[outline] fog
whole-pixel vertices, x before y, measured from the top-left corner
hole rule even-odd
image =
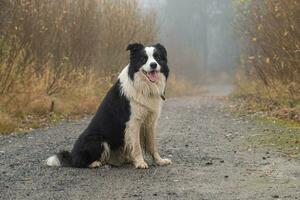
[[[234,16],[234,9],[230,0],[188,0],[184,1],[180,0],[141,0],[142,4],[146,9],[154,9],[157,14],[157,23],[159,35],[158,41],[164,44],[168,49],[170,64],[172,69],[176,74],[181,75],[197,83],[226,82],[230,82],[233,78],[235,69],[238,63],[239,52],[238,43],[238,39],[234,34],[233,28]]]

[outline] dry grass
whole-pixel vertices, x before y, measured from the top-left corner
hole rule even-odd
[[[249,113],[254,113],[258,111],[262,112],[262,114],[280,119],[291,120],[295,122],[300,123],[300,101],[291,100],[289,96],[289,91],[284,87],[279,82],[276,88],[282,93],[278,93],[277,91],[271,90],[262,83],[259,83],[259,81],[249,81],[243,80],[236,83],[236,87],[234,92],[231,97],[235,100],[238,100],[238,104],[237,109],[241,111],[245,111]]]
[[[178,76],[174,74],[171,74],[168,80],[166,94],[168,97],[183,96],[194,96],[199,95],[204,92],[205,92],[205,88],[197,84],[195,84],[187,80],[183,77]]]
[[[9,113],[4,113],[0,112],[0,132],[3,133],[8,133],[12,132],[16,129],[17,125],[17,123],[12,117],[7,114]]]
[[[101,78],[89,76],[89,80],[79,80],[73,87],[69,86],[67,90],[63,90],[63,92],[53,95],[49,95],[35,90],[31,92],[29,90],[25,93],[15,94],[11,94],[11,96],[1,96],[0,101],[1,108],[0,117],[0,133],[8,133],[16,131],[23,131],[27,129],[41,127],[60,120],[68,118],[76,119],[95,112],[102,98],[112,84],[110,78]]]
[[[68,89],[60,93],[53,95],[48,95],[40,91],[44,91],[39,89],[41,84],[37,83],[37,87],[33,91],[29,91],[18,94],[14,94],[10,96],[0,96],[0,103],[1,107],[0,116],[0,133],[8,133],[29,130],[27,129],[42,127],[54,123],[63,119],[78,119],[84,116],[92,114],[95,112],[103,97],[111,86],[113,78],[102,76],[103,78],[94,77],[89,75],[87,80],[82,77],[78,78],[75,86],[68,86]],[[202,94],[204,90],[202,87],[193,84],[183,78],[179,78],[172,74],[169,79],[166,94],[168,97],[181,96],[190,96]]]

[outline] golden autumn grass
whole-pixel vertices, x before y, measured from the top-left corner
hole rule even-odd
[[[287,120],[292,123],[294,122],[300,124],[300,95],[295,95],[292,99],[288,90],[285,86],[280,83],[276,83],[276,89],[271,89],[258,81],[241,80],[235,84],[235,90],[231,95],[231,99],[238,102],[236,109],[243,112],[252,113],[261,112],[265,116],[266,116],[283,120]]]
[[[106,92],[111,85],[111,77],[107,77],[103,76],[103,78],[95,77],[91,75],[86,75],[86,77],[81,76],[77,77],[76,84],[74,81],[73,85],[65,86],[64,90],[57,94],[52,95],[48,95],[44,92],[43,83],[43,78],[36,82],[36,86],[32,86],[27,90],[20,93],[12,94],[0,97],[0,102],[1,109],[0,114],[0,133],[6,133],[22,131],[33,128],[45,126],[63,119],[77,119],[86,115],[90,115],[96,111],[98,105]]]
[[[28,91],[10,96],[1,96],[0,107],[1,105],[0,118],[0,133],[22,132],[28,130],[49,125],[65,119],[78,119],[95,113],[102,99],[115,80],[109,76],[105,77],[104,74],[102,78],[90,76],[85,78],[81,77],[77,79],[76,83],[67,87],[63,92],[55,95],[47,95],[42,92],[42,80],[36,84],[36,87],[31,87]],[[194,85],[182,78],[179,78],[172,74],[169,79],[166,93],[167,97],[182,96],[198,95],[204,91],[201,87]]]

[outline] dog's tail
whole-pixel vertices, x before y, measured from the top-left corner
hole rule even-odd
[[[62,151],[57,154],[50,157],[46,160],[46,165],[51,166],[55,166],[70,167],[72,164],[72,157],[69,151]]]

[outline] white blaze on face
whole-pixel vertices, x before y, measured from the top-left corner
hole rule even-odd
[[[150,63],[156,63],[157,65],[157,66],[156,70],[159,71],[160,71],[161,67],[156,60],[155,60],[153,55],[154,53],[155,48],[153,47],[146,47],[145,50],[148,57],[148,59],[146,63],[142,66],[143,70],[147,71],[147,72],[151,71]]]
[[[154,53],[155,48],[153,47],[146,47],[145,50],[146,54],[148,58],[147,61],[141,68],[145,73],[146,71],[146,75],[151,82],[155,82],[156,81],[158,76],[158,72],[160,71],[161,67],[157,61],[155,59],[153,55]],[[156,63],[157,65],[156,69],[155,70],[151,69],[151,63]]]

